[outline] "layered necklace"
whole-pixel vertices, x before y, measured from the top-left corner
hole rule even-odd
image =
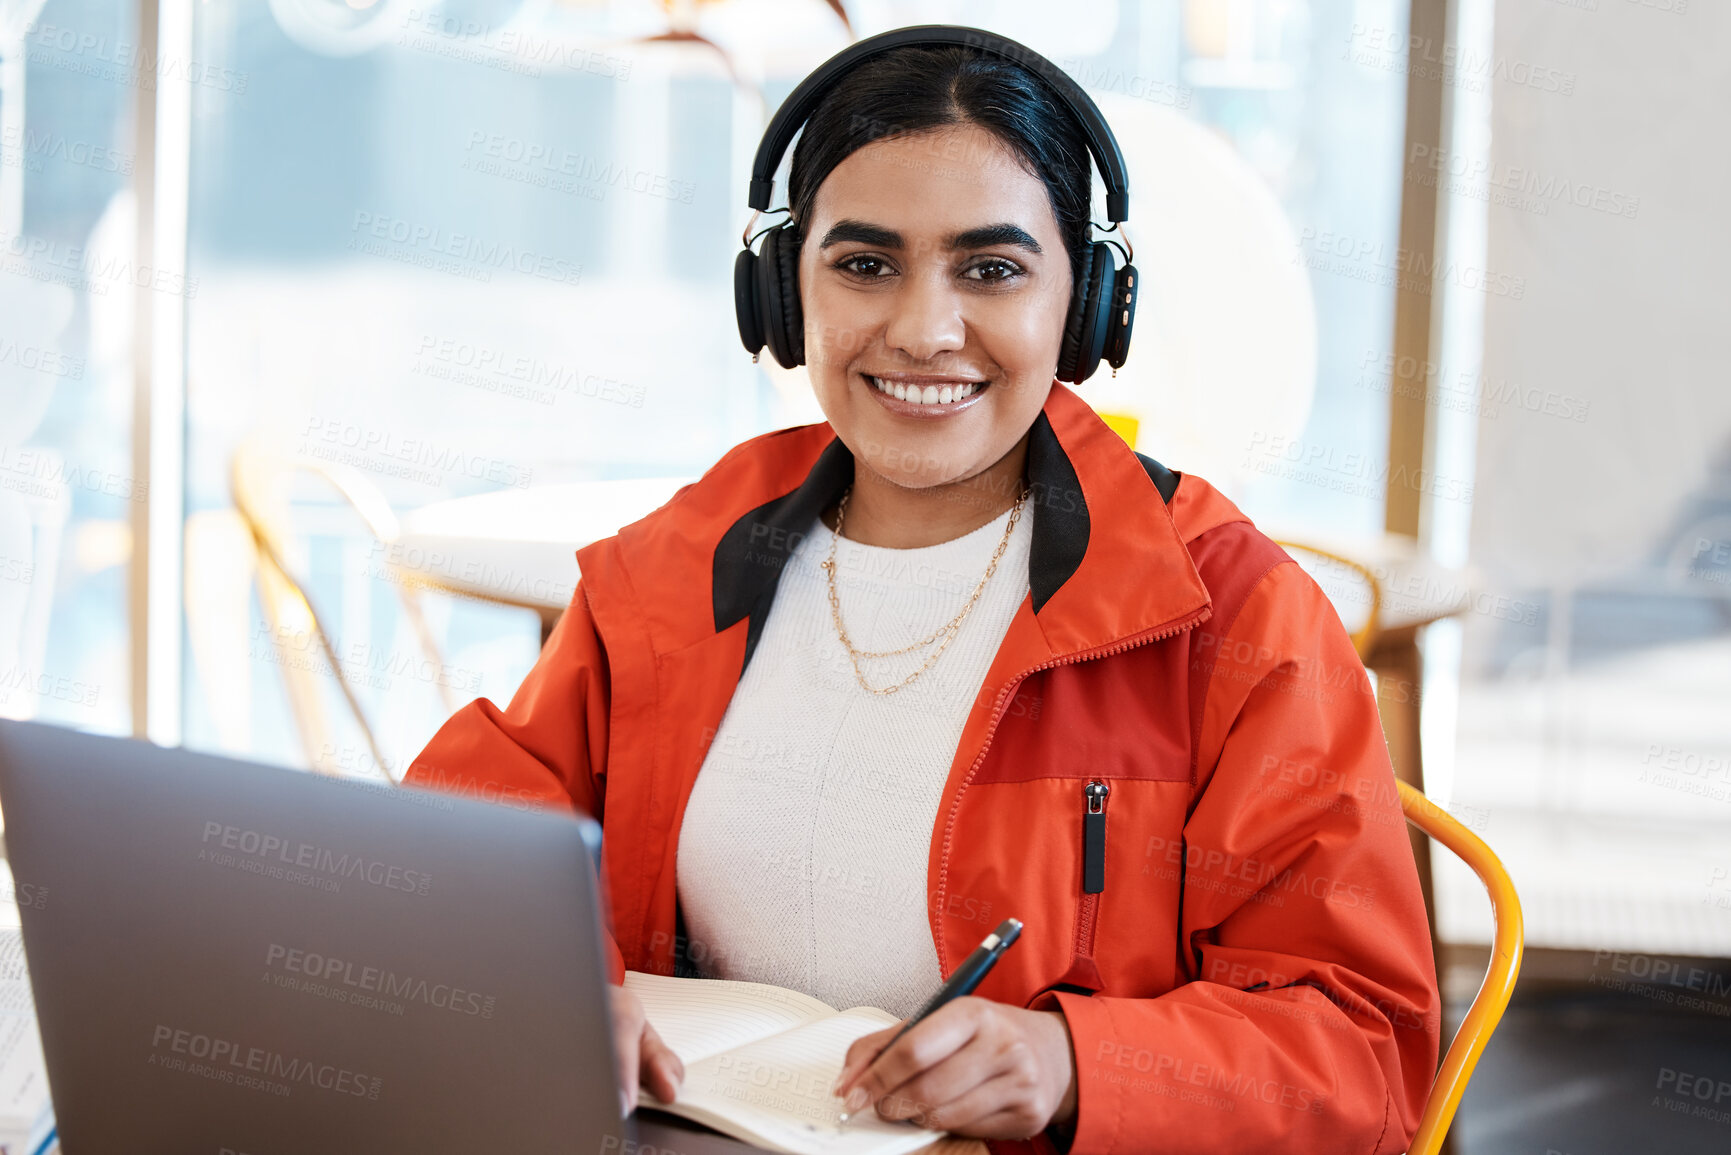
[[[1003,536],[992,556],[983,576],[964,606],[950,621],[926,638],[896,650],[878,651],[863,651],[854,646],[842,621],[837,590],[835,557],[852,485],[843,493],[838,506],[837,521],[827,559],[820,564],[827,574],[829,600],[833,619],[840,638],[847,650],[860,686],[872,694],[888,695],[907,685],[932,665],[956,636],[961,624],[981,596],[1007,546],[1021,513],[1028,491],[1025,482],[1013,507]],[[858,663],[861,658],[880,658],[902,654],[930,644],[942,638],[942,642],[921,667],[898,683],[881,688],[874,688],[867,683]]]

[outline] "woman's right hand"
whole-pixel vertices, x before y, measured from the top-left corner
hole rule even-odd
[[[619,985],[609,984],[609,991],[619,1084],[622,1096],[622,1116],[628,1116],[635,1107],[636,1089],[640,1083],[663,1102],[673,1102],[684,1075],[683,1062],[666,1045],[648,1021],[640,1000],[634,993]]]

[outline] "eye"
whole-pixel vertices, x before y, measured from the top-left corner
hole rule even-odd
[[[869,254],[856,254],[836,262],[832,267],[865,279],[883,279],[882,275],[874,272],[868,272],[854,266],[861,264],[869,267],[874,266],[887,268],[887,263],[880,257]]]
[[[987,283],[1005,283],[1025,274],[1017,264],[1002,258],[990,258],[968,269],[969,274],[980,270],[995,269],[1000,271],[995,275],[972,278]]]

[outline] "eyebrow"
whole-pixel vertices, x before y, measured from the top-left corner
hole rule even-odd
[[[953,233],[943,238],[944,245],[950,251],[1006,245],[1020,248],[1037,255],[1043,253],[1041,246],[1021,227],[1009,222],[1002,222]],[[856,219],[841,219],[823,235],[820,250],[842,243],[853,241],[891,249],[904,248],[904,237],[894,230]]]

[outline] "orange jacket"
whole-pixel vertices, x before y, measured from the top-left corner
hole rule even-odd
[[[1371,687],[1337,616],[1316,584],[1215,489],[1133,452],[1072,389],[1057,381],[1029,434],[1030,584],[970,711],[941,798],[928,857],[929,918],[945,975],[1006,915],[1022,918],[1026,930],[976,992],[984,998],[1064,1012],[1073,1042],[1079,1092],[1073,1152],[1404,1152],[1436,1071],[1441,1013],[1425,911]],[[675,857],[684,803],[770,610],[781,563],[852,476],[853,456],[825,422],[759,435],[739,445],[654,513],[577,552],[582,580],[539,660],[505,710],[480,697],[452,715],[406,772],[408,782],[511,802],[572,806],[602,821],[613,981],[626,969],[671,973],[690,956],[677,906]],[[1047,1136],[993,1145],[994,1155],[1054,1151]],[[1087,833],[1090,783],[1107,787]]]

